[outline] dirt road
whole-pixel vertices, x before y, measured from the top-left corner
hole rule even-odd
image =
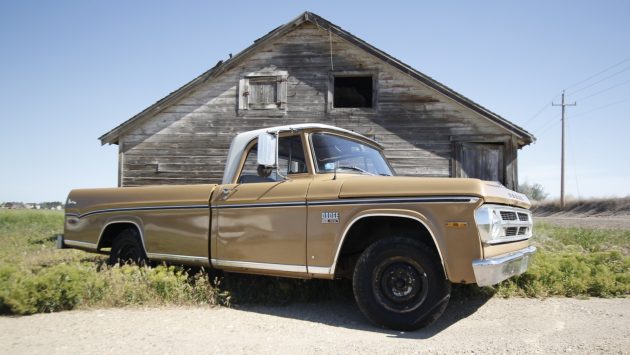
[[[20,317],[0,317],[0,353],[47,353],[72,353],[95,354],[128,352],[141,353],[372,353],[398,354],[409,353],[552,353],[565,352],[588,353],[630,353],[630,299],[597,299],[583,300],[554,298],[546,300],[518,299],[492,299],[452,303],[438,322],[424,330],[404,333],[379,329],[367,324],[352,302],[340,301],[316,303],[297,303],[281,307],[252,306],[235,309],[183,308],[139,309],[119,309],[76,311]]]

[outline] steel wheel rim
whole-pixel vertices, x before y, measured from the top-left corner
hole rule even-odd
[[[386,309],[398,313],[406,313],[415,310],[421,306],[426,299],[428,292],[428,280],[427,275],[421,265],[412,259],[407,257],[394,257],[386,260],[380,263],[375,269],[373,275],[372,289],[375,296]]]

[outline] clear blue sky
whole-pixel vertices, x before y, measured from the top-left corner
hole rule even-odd
[[[27,201],[63,200],[71,188],[117,185],[117,146],[101,146],[98,137],[222,60],[248,46],[252,41],[309,9],[486,107],[533,132],[539,140],[519,154],[519,180],[542,184],[553,195],[559,195],[560,111],[550,103],[564,87],[571,102],[578,99],[578,106],[568,108],[567,193],[581,197],[630,195],[630,61],[625,62],[584,83],[570,86],[630,57],[630,2],[626,1],[407,1],[371,1],[353,2],[331,1],[216,2],[202,1],[3,1],[0,5],[0,201],[22,200]]]

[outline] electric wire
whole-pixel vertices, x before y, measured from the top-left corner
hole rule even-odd
[[[556,116],[552,119],[548,121],[542,126],[536,130],[534,131],[537,132],[536,137],[537,135],[539,140],[542,137],[546,136],[547,133],[551,131],[551,129],[561,122],[560,116]]]
[[[535,120],[538,117],[547,109],[552,106],[553,101],[558,97],[560,96],[559,94],[554,97],[548,102],[547,102],[532,116],[528,119],[522,124],[523,126],[528,124]]]
[[[630,66],[629,66],[625,68],[601,79],[581,88],[574,90],[568,94],[573,95],[586,89],[598,84],[626,71],[630,70]]]
[[[620,65],[630,61],[630,57],[623,59],[623,60],[612,65],[588,77],[575,83],[565,87],[565,90],[576,86],[586,82],[608,71],[609,70],[619,66]]]
[[[625,81],[614,85],[607,88],[594,93],[587,96],[579,97],[581,98],[576,99],[576,101],[583,101],[587,99],[591,98],[600,94],[608,91],[613,89],[624,85],[630,83],[630,79]]]
[[[578,117],[586,114],[595,111],[610,107],[611,106],[617,105],[625,102],[630,101],[630,97],[627,97],[627,98],[613,102],[586,111],[580,112],[572,116],[573,117]]]

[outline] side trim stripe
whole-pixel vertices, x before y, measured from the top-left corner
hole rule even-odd
[[[240,261],[223,260],[217,259],[211,259],[212,266],[227,267],[240,268],[245,269],[249,269],[268,270],[301,273],[307,273],[307,266],[295,265],[277,264]]]
[[[123,211],[135,211],[158,210],[169,210],[190,209],[194,209],[209,208],[209,205],[202,205],[168,206],[156,206],[136,207],[132,207],[116,208],[97,210],[89,212],[82,214],[70,213],[66,213],[66,217],[73,217],[82,218],[90,215],[104,213]]]
[[[278,207],[299,206],[314,206],[337,205],[373,204],[392,204],[415,203],[469,203],[478,201],[478,197],[466,196],[448,196],[444,197],[418,197],[406,198],[402,197],[394,198],[362,198],[342,199],[315,201],[293,202],[263,203],[232,204],[226,205],[213,205],[212,208],[219,209],[246,208],[253,208],[257,207],[268,208]]]
[[[191,256],[171,254],[150,253],[146,253],[149,258],[158,259],[178,261],[191,261],[200,263],[209,264],[209,258],[207,257]]]
[[[300,206],[304,206],[308,204],[305,202],[277,202],[275,203],[260,203],[238,204],[222,205],[218,206],[214,205],[213,208],[221,209],[244,208],[251,208],[255,207],[266,208],[281,207]]]
[[[391,203],[389,204],[414,203],[418,202],[429,203],[463,203],[476,202],[478,199],[474,197],[438,197],[408,198],[371,198],[349,199],[330,200],[322,201],[313,201],[308,203],[308,205],[336,205],[359,204]]]
[[[477,201],[478,197],[458,196],[452,197],[433,197],[411,198],[369,198],[347,199],[329,200],[306,202],[308,201],[292,202],[249,203],[245,204],[215,205],[214,206],[206,205],[168,206],[127,207],[96,210],[82,214],[72,213],[66,213],[65,216],[70,217],[82,218],[90,215],[123,211],[139,211],[162,210],[199,209],[203,209],[211,207],[217,209],[252,208],[265,208],[311,206],[340,205],[369,204],[393,204],[416,203],[468,203]]]

